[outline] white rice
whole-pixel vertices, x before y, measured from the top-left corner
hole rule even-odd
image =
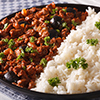
[[[95,22],[100,20],[100,11],[97,15],[96,12],[94,10],[89,7],[87,11],[88,12],[88,16],[86,20],[82,22],[83,23],[75,28],[78,30],[72,30],[69,36],[64,41],[58,49],[58,55],[54,56],[54,59],[48,62],[46,67],[45,68],[43,73],[41,73],[41,75],[39,79],[37,79],[36,83],[36,88],[30,89],[33,90],[48,93],[67,94],[74,94],[79,93],[90,92],[98,90],[100,90],[100,30],[95,27]],[[77,57],[82,57],[86,59],[86,63],[88,63],[88,67],[89,68],[85,69],[80,68],[76,70],[72,68],[70,69],[69,70],[66,66],[66,62],[70,61],[72,59],[79,58]],[[52,87],[48,82],[48,79],[53,78],[58,76],[61,82],[61,83],[58,84],[58,88],[57,86]],[[86,43],[87,38],[88,39],[93,39],[91,38],[98,39],[99,41],[99,43],[95,46],[91,46],[91,45]]]

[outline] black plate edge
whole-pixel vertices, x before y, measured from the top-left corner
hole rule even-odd
[[[80,99],[78,100],[82,99],[86,99],[84,100],[88,99],[91,99],[100,97],[100,91],[96,91],[87,93],[73,94],[57,94],[43,93],[35,91],[33,91],[21,88],[9,83],[9,82],[6,81],[0,78],[0,82],[14,90],[23,94],[31,96],[37,98],[37,97],[42,98],[48,100],[48,98],[51,99],[63,100],[68,99],[66,100],[73,99],[78,99],[76,100]],[[84,11],[89,7],[94,8],[96,12],[99,12],[100,11],[100,7],[95,6],[91,5],[80,4],[68,3],[63,4],[59,3],[57,4],[56,5],[56,6],[60,6],[64,7],[65,6],[74,8],[74,7],[81,11]],[[7,18],[11,18],[12,17],[18,12],[20,11],[18,11],[5,17],[0,20],[0,21],[7,17]],[[40,6],[34,6],[39,8],[41,8],[46,6],[47,5],[44,5]],[[30,8],[32,8],[31,6]],[[80,9],[81,7],[81,10]]]

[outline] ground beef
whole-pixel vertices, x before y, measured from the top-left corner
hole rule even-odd
[[[30,89],[34,87],[35,87],[35,81],[38,76],[39,78],[40,73],[42,72],[48,61],[52,60],[52,57],[56,55],[57,53],[57,49],[66,37],[70,34],[70,30],[75,29],[77,24],[78,25],[82,23],[81,22],[85,20],[88,14],[87,12],[81,12],[77,10],[79,9],[73,8],[72,7],[70,11],[67,11],[67,7],[62,7],[56,6],[54,2],[52,2],[52,3],[42,8],[38,8],[34,7],[29,9],[24,9],[21,11],[15,14],[15,16],[10,19],[6,18],[3,19],[0,23],[0,76],[1,78],[11,82],[13,84],[20,87]],[[11,78],[14,77],[13,79]]]

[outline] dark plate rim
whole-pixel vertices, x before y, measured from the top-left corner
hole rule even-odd
[[[75,99],[86,98],[84,99],[88,98],[86,99],[91,98],[95,98],[100,97],[100,90],[92,92],[86,93],[72,94],[59,94],[45,93],[34,91],[18,87],[0,78],[0,82],[4,84],[6,86],[16,91],[26,95],[32,96],[38,98],[36,97],[42,98],[46,98],[46,99],[50,98],[57,99],[61,100],[61,98],[64,99],[68,99],[66,98],[70,99],[74,99],[75,97]],[[99,12],[100,11],[100,7],[95,6],[91,5],[80,4],[68,3],[59,3],[55,5],[60,6],[61,6],[65,7],[63,6],[72,7],[80,8],[80,6],[82,11],[86,9],[88,8],[86,7],[89,7],[94,8],[96,12]],[[17,12],[20,12],[18,11],[5,17],[0,20],[0,21],[7,17],[10,18],[14,16]],[[46,6],[47,5],[43,5],[39,6],[34,6],[40,8],[41,8]],[[32,8],[31,6],[30,8]]]

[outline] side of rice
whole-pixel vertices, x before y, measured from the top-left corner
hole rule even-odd
[[[96,12],[94,10],[89,7],[87,11],[88,12],[88,16],[86,20],[80,25],[76,27],[76,30],[72,30],[70,34],[66,39],[61,45],[58,49],[58,55],[54,56],[54,59],[50,61],[47,63],[47,67],[45,67],[44,71],[41,75],[39,79],[37,79],[36,83],[36,88],[30,89],[33,90],[48,93],[67,94],[71,94],[89,92],[99,90],[100,90],[100,34],[100,30],[95,27],[95,22],[100,20],[100,11],[97,15]],[[88,68],[86,69],[82,69],[80,66],[80,68],[76,70],[72,68],[70,69],[69,70],[66,66],[66,62],[70,61],[72,59],[79,58],[77,57],[81,57],[85,58],[87,63],[88,63]],[[49,79],[54,77],[59,77],[61,83],[58,84],[58,88],[57,86],[52,87],[48,82],[48,78]],[[87,38],[88,39],[93,39],[98,39],[99,41],[97,45],[95,46],[91,46],[91,45],[86,43]]]

